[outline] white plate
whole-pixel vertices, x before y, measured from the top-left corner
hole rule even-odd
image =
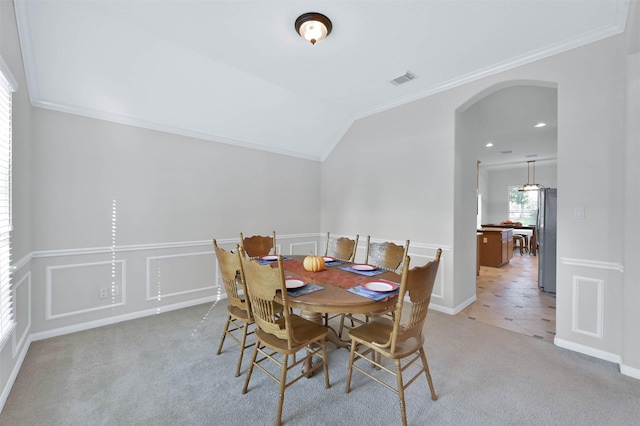
[[[372,271],[377,269],[378,268],[374,265],[366,264],[352,264],[350,267],[355,270],[362,271]]]
[[[398,286],[396,283],[384,281],[372,281],[364,284],[363,285],[366,289],[378,292],[386,292],[395,290]]]
[[[323,256],[324,261],[327,262],[331,262],[337,260],[333,257],[329,256]]]
[[[285,280],[286,288],[289,289],[299,288],[305,286],[306,284],[303,280],[292,278],[286,278]]]
[[[273,261],[278,259],[278,256],[276,255],[266,255],[264,256],[263,256],[258,257],[262,260],[269,261]]]

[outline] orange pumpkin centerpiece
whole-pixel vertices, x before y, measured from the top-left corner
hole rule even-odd
[[[325,269],[325,262],[323,256],[306,256],[303,262],[304,269],[311,272],[316,272],[321,271]]]

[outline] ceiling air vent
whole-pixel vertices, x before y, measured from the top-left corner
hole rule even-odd
[[[529,154],[524,156],[526,157],[524,158],[533,158],[537,157],[537,154]]]
[[[504,155],[505,154],[511,154],[512,152],[512,150],[506,150],[502,151],[499,151],[499,153]]]
[[[408,71],[396,77],[395,77],[388,80],[390,83],[397,86],[410,81],[416,78],[416,76],[410,72]]]

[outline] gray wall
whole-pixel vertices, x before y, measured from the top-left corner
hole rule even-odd
[[[13,163],[12,178],[13,192],[12,196],[13,208],[13,231],[11,236],[12,264],[17,260],[27,255],[33,250],[32,241],[32,182],[31,109],[17,35],[17,31],[12,1],[1,1],[0,6],[0,54],[19,85],[18,90],[13,95],[13,144],[12,151]],[[14,380],[29,343],[31,305],[29,298],[32,284],[31,275],[28,270],[17,270],[12,278],[13,296],[16,303],[15,312],[17,325],[9,339],[0,348],[0,407],[3,406],[10,386]]]
[[[444,292],[432,300],[435,308],[456,313],[475,297],[475,159],[464,152],[472,149],[466,130],[456,125],[456,114],[468,107],[470,102],[508,84],[529,82],[558,88],[558,144],[557,187],[562,188],[559,194],[557,326],[556,344],[615,362],[627,362],[623,369],[640,378],[640,359],[624,356],[622,342],[628,339],[637,343],[638,338],[625,331],[621,316],[624,288],[632,285],[623,274],[623,250],[627,236],[621,223],[625,209],[625,150],[630,137],[638,139],[637,128],[625,133],[625,113],[627,86],[636,79],[627,75],[626,36],[618,36],[464,85],[357,121],[331,155],[322,165],[322,227],[346,233],[356,228],[394,241],[410,237],[428,249],[440,246],[445,249],[443,260]],[[585,207],[586,219],[573,218],[574,207]],[[631,313],[640,309],[640,300],[625,300]]]
[[[42,109],[34,108],[33,120],[34,208],[33,223],[35,249],[32,271],[34,281],[45,284],[33,290],[32,334],[173,305],[181,306],[212,298],[217,292],[215,261],[212,251],[211,237],[233,248],[241,231],[247,235],[268,234],[275,229],[280,236],[319,232],[319,163],[307,160],[195,139]],[[121,294],[98,299],[100,288],[109,287],[114,283],[122,289]],[[283,239],[281,249],[290,250]]]
[[[321,231],[399,241],[412,240],[410,252],[416,264],[428,261],[439,247],[445,249],[432,307],[454,314],[475,298],[475,159],[466,152],[468,133],[455,122],[458,114],[474,96],[510,81],[541,81],[558,87],[558,187],[563,189],[559,197],[557,345],[619,363],[625,374],[640,378],[640,346],[637,330],[640,308],[637,236],[625,231],[625,223],[638,224],[637,166],[638,160],[638,53],[622,35],[505,72],[356,121],[326,162],[320,163],[155,132],[41,109],[29,110],[11,2],[0,2],[0,52],[22,86],[15,98],[14,169],[14,290],[18,325],[11,339],[0,348],[0,402],[4,403],[31,340],[217,299],[221,295],[209,239],[218,237],[225,247],[233,247],[239,231],[254,234],[278,231],[281,253],[306,253],[317,250]],[[119,285],[122,293],[99,300],[99,287]],[[585,207],[586,219],[573,219],[573,208]]]
[[[241,231],[248,235],[277,231],[279,248],[282,253],[304,254],[317,251],[320,239],[320,164],[313,161],[194,139],[62,113],[30,106],[20,54],[12,1],[0,3],[0,53],[18,80],[21,89],[14,95],[14,229],[12,236],[14,274],[13,281],[17,326],[12,336],[0,349],[0,407],[4,403],[31,341],[52,336],[219,299],[222,295],[211,239],[216,237],[225,248],[234,248]],[[118,289],[103,299],[99,297],[100,288]]]
[[[38,250],[49,250],[111,246],[112,205],[115,199],[117,206],[117,224],[116,245],[149,244],[236,237],[240,231],[247,233],[268,233],[274,228],[280,233],[292,234],[319,230],[319,163],[307,160],[195,139],[42,109],[34,107],[34,180],[37,184],[34,193],[38,208],[34,212],[34,241]]]
[[[625,200],[623,222],[630,227],[640,222],[640,192],[636,190],[640,179],[640,124],[640,60],[640,3],[636,0],[632,2],[630,11],[636,18],[630,19],[626,33],[627,37],[627,50],[626,73],[627,88],[626,95],[626,116],[625,175]],[[640,252],[640,238],[634,238],[634,232],[630,232],[625,239],[624,248],[624,257],[625,273],[622,302],[622,320],[623,326],[621,356],[621,371],[625,374],[637,377],[640,366],[640,340],[638,329],[640,322],[640,310],[638,304],[640,297],[640,263],[638,259]],[[622,217],[614,214],[615,218]]]

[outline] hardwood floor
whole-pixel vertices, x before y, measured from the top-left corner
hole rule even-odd
[[[539,290],[537,284],[537,257],[526,254],[522,255],[515,253],[510,263],[500,268],[481,267],[480,275],[477,279],[477,300],[462,311],[458,315],[547,341],[552,342],[555,336],[556,322],[555,309],[556,305],[555,294],[546,293]]]

